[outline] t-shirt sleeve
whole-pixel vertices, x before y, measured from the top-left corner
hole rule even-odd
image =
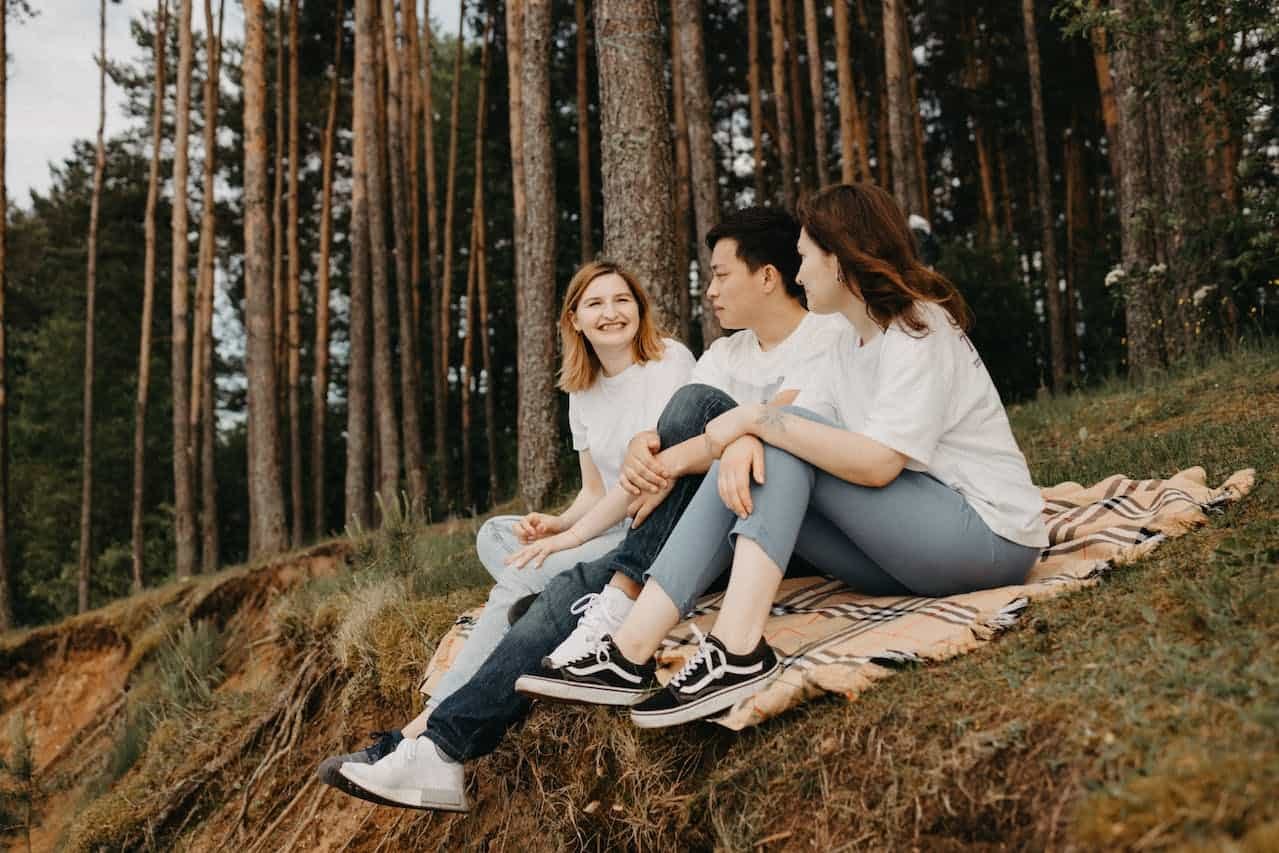
[[[945,338],[949,329],[934,329],[921,339],[892,327],[886,334],[879,360],[873,396],[863,432],[868,437],[911,458],[922,466],[928,466],[944,431],[953,371],[953,351]]]
[[[651,365],[652,384],[645,396],[649,410],[645,412],[644,429],[655,429],[662,412],[677,390],[688,383],[696,361],[689,350],[682,343],[667,339],[661,362]]]
[[[723,353],[723,348],[717,340],[709,347],[697,361],[688,382],[708,385],[724,391],[727,387],[727,375],[720,365],[720,357]]]
[[[588,450],[589,446],[588,434],[581,409],[583,404],[579,393],[570,393],[569,398],[569,420],[573,449],[577,451]]]

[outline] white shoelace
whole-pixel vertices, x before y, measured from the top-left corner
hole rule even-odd
[[[569,609],[572,614],[582,614],[575,631],[582,631],[585,643],[589,645],[598,641],[608,628],[607,620],[608,616],[606,601],[599,594],[591,593],[578,599]]]
[[[400,768],[416,761],[420,738],[404,738],[387,759],[391,767]]]
[[[698,641],[698,650],[679,672],[670,679],[669,686],[679,688],[692,673],[700,663],[705,662],[708,670],[712,676],[717,677],[723,673],[727,665],[727,661],[723,651],[717,646],[709,642],[707,636],[694,624],[691,629]],[[718,663],[713,659],[718,656]]]

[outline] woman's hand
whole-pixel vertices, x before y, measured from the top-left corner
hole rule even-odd
[[[726,506],[740,518],[746,518],[753,510],[750,489],[751,479],[761,485],[765,482],[764,461],[764,445],[757,437],[746,435],[738,438],[727,447],[721,456],[717,483],[719,495]]]
[[[564,526],[559,516],[536,512],[532,512],[519,519],[514,526],[514,531],[517,539],[523,544],[528,544],[559,533],[563,530]]]
[[[655,493],[667,487],[671,476],[662,466],[656,455],[661,449],[660,437],[656,431],[648,430],[636,434],[628,444],[627,451],[620,471],[619,482],[626,491],[637,496],[644,492]]]
[[[707,424],[704,433],[708,450],[713,458],[719,458],[727,447],[740,437],[748,432],[750,425],[761,408],[760,404],[738,406],[716,417]]]
[[[535,569],[540,568],[547,557],[554,553],[581,545],[583,541],[570,529],[541,539],[525,546],[504,560],[504,564],[518,571],[527,567]]]

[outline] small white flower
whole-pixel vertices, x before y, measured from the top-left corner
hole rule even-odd
[[[1121,282],[1127,276],[1125,271],[1121,266],[1116,266],[1109,271],[1105,277],[1104,282],[1104,286],[1109,288]]]
[[[1192,296],[1193,303],[1197,308],[1204,300],[1217,286],[1209,284],[1202,286],[1195,291]]]
[[[1149,274],[1152,276],[1163,276],[1167,271],[1166,265],[1161,263],[1153,264],[1149,269]]]

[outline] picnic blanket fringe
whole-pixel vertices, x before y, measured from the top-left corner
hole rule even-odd
[[[1048,598],[1098,583],[1107,573],[1144,557],[1166,540],[1186,534],[1249,493],[1256,482],[1253,469],[1238,470],[1217,488],[1208,487],[1205,469],[1193,466],[1165,480],[1135,480],[1117,474],[1088,487],[1070,482],[1042,489],[1049,543],[1024,584],[941,598],[863,596],[826,577],[788,578],[782,582],[764,633],[783,663],[782,672],[762,691],[739,703],[714,721],[734,731],[758,724],[816,696],[831,692],[852,700],[868,687],[904,666],[947,660],[976,648],[1017,624],[1034,599]],[[658,652],[659,680],[668,680],[696,650],[692,625],[708,633],[717,616],[722,593],[702,598],[689,616],[668,635]],[[422,683],[421,690],[429,694],[469,633],[472,614],[465,614],[437,647]]]

